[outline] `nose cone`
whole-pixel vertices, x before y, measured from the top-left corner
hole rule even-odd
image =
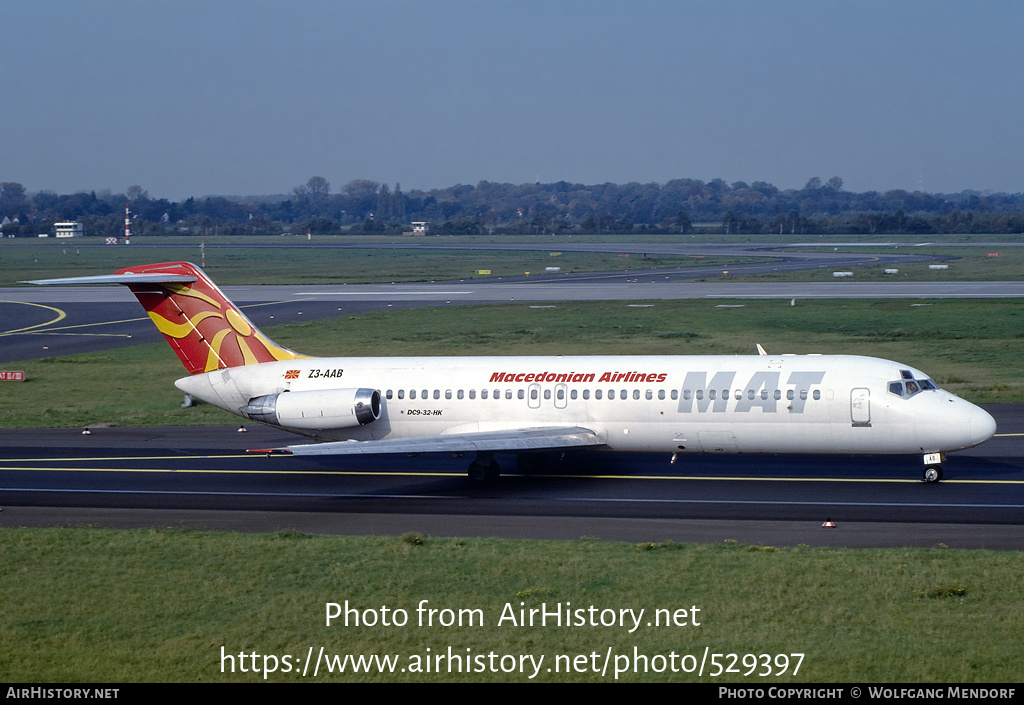
[[[910,401],[918,403],[915,412],[916,430],[915,434],[920,448],[926,452],[953,451],[975,446],[988,440],[996,433],[996,423],[992,416],[974,404],[945,392],[940,391],[917,395]]]
[[[972,405],[972,409],[969,416],[970,440],[970,446],[977,445],[993,437],[997,428],[994,418],[988,413],[979,407]]]

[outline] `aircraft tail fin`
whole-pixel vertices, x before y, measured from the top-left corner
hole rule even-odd
[[[131,274],[154,275],[168,275],[164,281],[150,281],[146,283],[125,283],[135,295],[188,371],[192,375],[224,368],[304,357],[276,344],[259,331],[196,265],[186,262],[174,262],[131,267],[117,271],[114,276]],[[182,276],[195,279],[190,282],[181,280]]]
[[[116,283],[128,286],[191,375],[232,367],[305,357],[276,344],[259,331],[196,265],[185,261],[134,266],[119,270],[113,275],[37,281],[31,283],[44,284],[69,284]]]

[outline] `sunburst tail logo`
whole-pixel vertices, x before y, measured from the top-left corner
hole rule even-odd
[[[194,282],[169,281],[129,285],[131,289],[191,375],[225,368],[305,357],[276,344],[259,331],[196,265],[185,262],[144,265],[123,269],[116,273],[165,274],[179,278],[184,275],[196,278]]]

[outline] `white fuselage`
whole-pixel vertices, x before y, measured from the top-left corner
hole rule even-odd
[[[934,386],[920,371],[888,360],[856,356],[781,355],[777,356],[643,356],[367,358],[308,358],[224,369],[179,380],[176,386],[203,400],[237,414],[255,398],[282,393],[304,393],[295,399],[309,400],[309,417],[300,426],[282,427],[324,441],[393,439],[549,427],[579,427],[592,430],[611,450],[686,452],[896,453],[936,453],[966,448],[987,440],[996,430],[992,417],[978,407]],[[380,417],[366,425],[338,424],[331,410],[356,389],[380,390]]]

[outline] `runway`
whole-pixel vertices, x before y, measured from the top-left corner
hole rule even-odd
[[[987,407],[1000,424],[1000,435],[980,447],[949,456],[945,479],[937,485],[921,483],[918,457],[866,456],[684,455],[672,466],[662,454],[575,453],[534,475],[517,473],[512,456],[498,456],[506,469],[498,485],[472,488],[463,474],[467,459],[445,456],[342,458],[271,458],[243,453],[246,448],[294,442],[294,437],[264,426],[240,435],[235,427],[132,429],[54,430],[19,431],[0,452],[0,526],[64,525],[178,527],[249,531],[301,530],[316,533],[399,534],[412,530],[434,535],[646,541],[735,541],[764,545],[939,546],[1024,550],[1024,404]],[[821,528],[827,518],[837,527]]]

